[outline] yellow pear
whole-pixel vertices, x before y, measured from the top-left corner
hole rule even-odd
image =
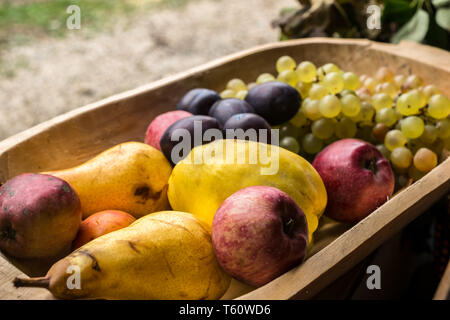
[[[160,151],[146,144],[137,142],[126,142],[110,148],[92,159],[76,167],[58,171],[48,172],[46,173],[60,178],[68,182],[75,189],[80,199],[84,219],[96,212],[113,209],[127,212],[138,218],[149,213],[169,209],[167,194],[168,180],[172,167]]]
[[[173,210],[189,212],[211,225],[215,213],[224,200],[232,194],[245,187],[262,185],[275,187],[287,193],[305,213],[308,224],[310,242],[312,238],[312,233],[318,228],[318,221],[327,204],[327,196],[325,187],[322,180],[317,172],[310,163],[298,155],[278,146],[265,147],[268,145],[257,142],[241,140],[217,140],[211,143],[194,148],[189,155],[175,166],[170,177],[168,195],[170,204]]]
[[[211,242],[210,229],[191,214],[171,211],[165,211],[148,215],[138,220],[128,227],[102,236],[86,244],[52,266],[45,277],[26,279],[15,279],[14,283],[18,287],[43,287],[49,289],[55,297],[65,299],[205,299],[218,299],[224,294],[230,283],[230,278],[220,267],[216,259]]]

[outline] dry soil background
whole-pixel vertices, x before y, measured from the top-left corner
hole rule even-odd
[[[278,31],[271,28],[270,21],[277,16],[281,8],[298,4],[295,0],[204,0],[191,2],[185,7],[170,10],[156,11],[137,17],[130,25],[117,21],[113,30],[88,37],[82,36],[76,31],[72,31],[63,39],[46,38],[24,46],[16,46],[3,53],[2,60],[12,65],[22,65],[14,71],[14,76],[0,78],[0,140],[62,113],[108,96],[149,82],[230,53],[267,42],[277,41]]]

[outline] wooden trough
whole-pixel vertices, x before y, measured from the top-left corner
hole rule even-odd
[[[282,55],[290,55],[298,61],[309,60],[318,65],[330,62],[338,64],[342,69],[362,74],[373,74],[380,66],[387,66],[398,74],[418,74],[425,82],[435,84],[445,95],[450,96],[450,53],[439,49],[407,42],[396,45],[376,43],[366,40],[339,40],[320,38],[313,38],[269,44],[231,55],[178,74],[80,108],[57,117],[0,142],[0,183],[23,172],[37,172],[67,168],[79,164],[110,147],[126,141],[143,141],[145,131],[150,121],[159,114],[174,109],[177,102],[188,90],[197,87],[205,87],[220,91],[224,89],[227,79],[238,77],[250,83],[262,72],[274,72],[275,60]],[[450,190],[450,159],[447,159],[424,177],[397,195],[356,225],[328,224],[321,226],[317,232],[315,245],[304,263],[262,287],[255,289],[234,281],[223,299],[309,299],[362,260],[384,242],[414,219]],[[43,275],[53,261],[22,261],[0,256],[0,299],[52,299],[51,295],[44,289],[27,288],[15,289],[12,284],[13,277],[27,275]]]

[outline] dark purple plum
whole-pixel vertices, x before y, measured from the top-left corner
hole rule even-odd
[[[231,116],[238,114],[245,113],[255,113],[254,108],[249,104],[243,100],[235,98],[231,98],[227,99],[224,99],[216,102],[210,109],[209,116],[216,118],[221,126],[222,128]]]
[[[212,117],[201,115],[197,115],[181,119],[172,124],[163,134],[160,141],[161,150],[167,159],[174,165],[180,161],[188,155],[191,149],[197,146],[208,143],[215,140],[215,136],[222,138],[221,128],[217,120]],[[216,129],[212,132],[212,137],[208,138],[203,134],[209,129]]]
[[[298,91],[289,85],[278,81],[274,81],[261,84],[254,87],[249,91],[245,99],[254,109],[256,114],[261,116],[268,121],[270,125],[279,125],[288,121],[296,114],[300,107],[301,103],[301,97]]]
[[[270,143],[271,139],[271,127],[265,119],[260,116],[256,114],[250,113],[243,113],[237,114],[229,118],[223,127],[223,131],[226,137],[228,138],[226,135],[227,131],[234,133],[233,138],[248,140],[256,141],[260,141],[266,143]],[[248,133],[241,138],[237,132],[232,132],[237,129],[241,129]],[[266,138],[262,138],[259,134],[263,132],[266,134]],[[250,129],[254,129],[254,132],[246,131]],[[266,131],[258,131],[263,128]],[[251,136],[255,133],[255,137]]]
[[[213,105],[213,104],[222,99],[221,98],[218,93],[212,90],[201,88],[191,89],[188,93],[186,93],[177,105],[177,110],[183,110],[191,113],[195,115],[208,115],[210,109]]]

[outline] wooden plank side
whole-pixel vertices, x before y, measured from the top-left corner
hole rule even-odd
[[[433,300],[450,300],[450,262],[449,262],[444,273],[433,298]]]
[[[367,256],[382,243],[392,236],[430,206],[438,199],[450,191],[450,158],[434,170],[386,203],[342,235],[329,245],[307,260],[300,266],[288,272],[266,285],[238,298],[241,299],[256,300],[263,299],[289,299],[293,298],[306,299],[313,296]]]
[[[300,60],[311,60],[319,64],[331,61],[338,63],[342,69],[371,74],[379,67],[385,65],[402,74],[416,73],[431,83],[435,83],[445,94],[450,94],[450,53],[424,46],[405,43],[401,45],[381,44],[366,40],[311,38],[264,45],[231,55],[181,73],[83,107],[43,123],[0,143],[0,183],[21,172],[60,169],[78,164],[113,145],[129,140],[142,141],[147,124],[158,114],[173,109],[178,99],[189,89],[201,86],[221,91],[227,80],[233,77],[239,77],[252,82],[260,72],[274,72],[274,63],[281,54],[290,54]],[[430,174],[411,187],[414,192],[406,191],[413,196],[405,198],[411,204],[399,203],[394,199],[386,204],[370,217],[371,228],[365,223],[358,224],[350,231],[341,236],[346,240],[335,241],[306,261],[304,265],[318,266],[311,276],[301,282],[295,282],[283,292],[275,291],[277,287],[269,286],[270,295],[290,298],[299,293],[302,298],[311,296],[311,292],[318,290],[362,258],[366,251],[372,250],[392,233],[408,223],[448,188],[448,162],[442,164]],[[41,299],[42,289],[26,289],[16,290],[10,286],[12,278],[21,273],[6,260],[0,256],[0,299],[13,299],[20,298]],[[260,294],[263,287],[249,294],[263,299],[265,294]],[[356,240],[352,241],[349,232],[355,232]],[[323,269],[322,264],[328,265],[329,269]],[[441,176],[436,178],[436,172],[441,172]],[[357,243],[361,243],[362,249],[357,247]]]

